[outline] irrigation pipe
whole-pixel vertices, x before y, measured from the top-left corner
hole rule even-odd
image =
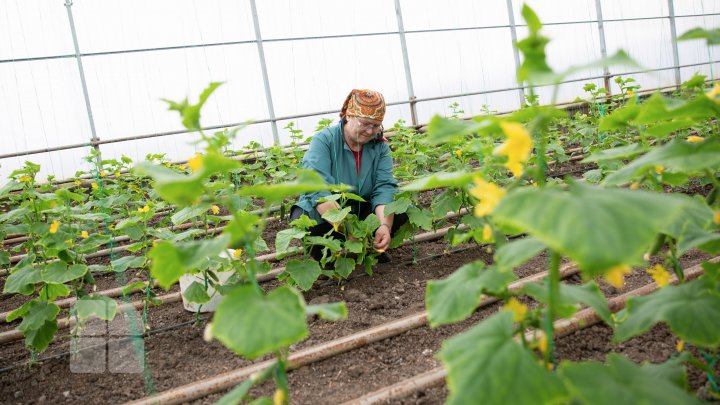
[[[315,346],[291,354],[288,358],[288,369],[295,369],[379,341],[398,335],[410,330],[422,327],[427,324],[427,312],[423,311],[418,313]],[[229,389],[238,384],[252,375],[274,365],[275,360],[268,360],[205,379],[128,403],[134,405],[165,404],[179,404],[203,397],[213,393]],[[513,282],[508,288],[512,291],[517,291],[526,284],[538,281],[547,276],[547,271]],[[578,268],[573,265],[566,265],[561,268],[561,277],[567,277],[578,272]],[[497,297],[485,297],[478,307],[483,307],[499,301]]]
[[[452,226],[435,231],[428,232],[418,235],[414,239],[414,243],[430,241],[442,238],[448,233],[450,229],[466,229],[467,225],[461,225],[457,227]],[[0,344],[21,340],[23,337],[19,331],[15,330],[0,333]],[[274,279],[280,274],[286,270],[284,266],[272,270],[267,273],[257,276],[258,282],[266,282]],[[161,304],[178,302],[181,298],[180,292],[168,294],[155,297],[163,302]],[[62,318],[57,320],[58,326],[58,330],[71,327],[76,324],[75,318]],[[116,288],[95,293],[109,297],[116,297],[122,294],[122,286]],[[67,308],[77,302],[75,297],[57,301],[56,305]],[[124,306],[131,306],[134,308],[140,308],[144,305],[144,301],[135,301]],[[4,319],[11,311],[0,314],[0,319]],[[455,216],[463,215],[463,210],[456,213],[449,213]],[[413,240],[405,240],[402,245],[413,243]],[[132,292],[140,291],[140,289],[133,289]],[[124,307],[122,304],[119,309]]]
[[[385,403],[391,400],[402,398],[419,391],[443,384],[447,375],[446,370],[442,367],[438,367],[429,371],[380,389],[350,401],[345,402],[341,405],[367,405]],[[590,308],[586,308],[577,312],[574,316],[568,319],[560,319],[554,323],[554,332],[556,337],[564,337],[574,332],[588,327],[600,322],[600,318],[595,311]],[[608,305],[611,312],[616,312],[625,307],[628,298],[647,295],[658,289],[657,284],[651,283],[608,300]],[[700,276],[703,272],[701,265],[697,265],[685,270],[685,280],[691,280]],[[526,340],[532,340],[535,331],[525,333]],[[671,276],[670,284],[676,285],[678,281],[677,276]],[[715,257],[710,261],[717,262],[720,257]]]

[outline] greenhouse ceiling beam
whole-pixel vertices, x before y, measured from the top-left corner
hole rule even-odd
[[[250,0],[254,28],[259,58],[265,93],[268,112],[270,119],[273,136],[274,144],[279,145],[280,143],[272,96],[267,69],[266,58],[265,58],[263,42],[255,0]]]
[[[75,52],[75,57],[77,62],[81,85],[91,132],[91,140],[93,148],[98,152],[97,158],[99,163],[100,159],[99,153],[100,151],[98,142],[99,138],[97,137],[92,110],[83,67],[81,54],[79,49],[79,45],[72,12],[72,0],[65,0],[65,4]]]
[[[187,130],[177,130],[164,132],[110,139],[46,148],[31,150],[0,155],[0,160],[14,157],[66,150],[98,145],[115,143],[146,139],[165,136],[189,133]],[[524,87],[514,87],[462,93],[432,97],[416,98],[414,102],[422,102],[477,95],[511,91],[521,89]],[[210,130],[272,122],[270,119],[262,119],[249,122],[233,123],[203,127],[202,130]],[[276,121],[338,113],[341,110],[326,110],[328,111],[314,112],[274,118]],[[675,69],[675,66],[668,67],[610,74],[610,78],[618,76]],[[588,80],[601,79],[605,77],[604,75],[567,80],[558,84],[564,84]],[[679,68],[700,66],[720,63],[720,59],[715,61],[703,62],[691,64],[680,65]],[[387,106],[401,105],[410,103],[410,101],[398,101],[386,103]],[[548,83],[547,85],[539,85],[535,87],[545,87],[553,85]]]
[[[597,18],[597,22],[601,56],[603,59],[607,59],[607,53],[606,40],[604,28],[603,16],[602,11],[601,0],[595,0]],[[606,65],[603,66],[604,78],[604,87],[607,95],[609,96],[611,91],[610,86],[610,76],[609,67]]]
[[[256,40],[243,40],[241,41],[234,41],[172,46],[148,48],[139,48],[123,50],[80,53],[80,57],[105,56],[132,53],[150,52],[172,50],[178,50],[208,47],[253,44],[257,42]],[[292,37],[286,38],[264,39],[263,43],[296,41],[305,40],[333,39],[378,36],[398,35],[400,31],[388,31],[386,32],[343,34],[322,36]],[[512,27],[508,24],[506,25],[478,26],[451,28],[447,28],[416,30],[405,30],[405,34],[411,34],[476,30],[507,28]],[[25,62],[69,58],[75,58],[76,54],[62,54],[39,57],[0,59],[0,63]],[[619,19],[607,19],[603,21],[605,23],[665,19],[670,16],[657,16],[655,17],[643,17]],[[597,23],[598,20],[582,20],[578,21],[543,23],[546,26]],[[706,14],[676,15],[675,18],[720,16],[720,13],[708,13]],[[526,27],[526,24],[516,24],[516,27]]]
[[[418,124],[416,109],[415,97],[410,65],[405,34],[400,0],[395,0],[395,7],[398,31],[402,51],[408,95],[410,102],[410,106],[411,122],[413,126]]]

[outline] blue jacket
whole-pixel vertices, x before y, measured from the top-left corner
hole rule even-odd
[[[345,184],[353,187],[350,191],[359,195],[372,204],[372,213],[378,205],[384,205],[393,201],[398,186],[392,172],[393,164],[388,144],[382,141],[371,141],[363,145],[360,172],[358,177],[354,155],[344,139],[343,132],[343,122],[321,130],[312,138],[308,150],[303,157],[302,168],[312,169],[319,173],[328,184]],[[319,198],[331,195],[330,191],[322,191],[301,195],[296,205],[303,209],[309,217],[321,223],[323,220],[315,208]],[[352,212],[357,214],[357,204],[348,204],[352,208]]]

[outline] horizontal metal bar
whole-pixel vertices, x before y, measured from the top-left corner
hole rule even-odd
[[[50,152],[72,149],[97,145],[139,140],[178,134],[189,133],[187,130],[170,131],[119,138],[109,139],[104,139],[94,142],[90,142],[47,148],[12,153],[0,155],[0,160],[15,157]],[[524,85],[515,87],[497,89],[462,93],[440,96],[420,98],[416,98],[414,102],[430,101],[469,96],[495,93],[525,89]],[[251,121],[203,127],[202,130],[210,130],[271,122],[270,118]],[[274,120],[277,121],[337,113],[341,110],[326,110],[326,111],[307,113],[278,117]],[[609,74],[608,77],[675,69],[675,66],[660,68]],[[563,84],[581,81],[599,79],[606,77],[605,75],[600,75],[563,81],[557,84]],[[681,65],[677,67],[679,68],[698,66],[720,63],[720,59],[715,61]],[[385,104],[389,106],[409,104],[412,101],[398,101]],[[553,84],[537,85],[536,87],[543,87],[552,86]]]
[[[140,48],[124,50],[81,53],[80,57],[104,56],[122,54],[186,49],[221,46],[252,44],[256,42],[255,40],[244,40],[242,41],[233,41],[160,47],[148,48]],[[322,36],[292,37],[285,38],[263,39],[263,42],[281,42],[326,39],[332,39],[377,36],[395,35],[399,34],[399,31],[388,31],[382,32],[328,35]],[[490,26],[482,26],[413,30],[404,31],[407,34],[476,30],[506,28],[510,28],[510,25],[492,25]],[[77,56],[73,54],[66,54],[64,55],[55,55],[40,57],[14,58],[0,60],[0,63],[23,62],[69,58],[73,58]],[[655,16],[651,17],[641,17],[618,19],[612,19],[604,20],[604,22],[618,22],[663,19],[669,18],[669,16]],[[556,22],[544,23],[545,26],[598,23],[598,20],[580,20],[578,21]],[[695,14],[674,16],[676,18],[695,17],[718,16],[720,13],[709,13],[707,14]],[[527,25],[517,23],[516,27],[526,27]]]

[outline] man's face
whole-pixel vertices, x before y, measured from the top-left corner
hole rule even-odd
[[[366,118],[354,117],[349,117],[348,123],[351,125],[351,141],[356,142],[360,144],[364,144],[370,141],[380,132],[382,122]]]

